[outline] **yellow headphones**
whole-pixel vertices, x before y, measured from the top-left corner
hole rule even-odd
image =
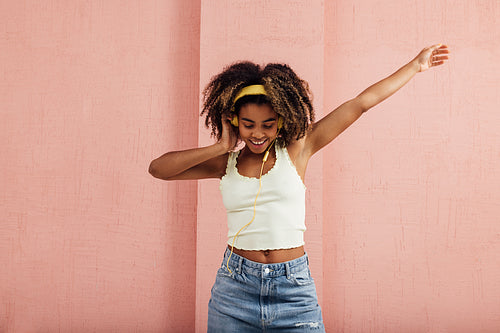
[[[235,114],[231,120],[231,124],[236,127],[240,126],[239,125],[238,116],[236,115]],[[280,116],[278,117],[277,126],[278,130],[280,130],[283,126],[284,121],[282,116]]]
[[[233,113],[234,111],[234,104],[236,104],[237,100],[245,96],[252,95],[266,95],[267,97],[267,93],[264,86],[262,85],[251,85],[243,88],[239,91],[233,102]],[[239,127],[238,116],[236,115],[235,114],[231,120],[231,124],[236,127]],[[284,121],[283,117],[279,116],[277,124],[278,130],[279,130],[283,127]]]

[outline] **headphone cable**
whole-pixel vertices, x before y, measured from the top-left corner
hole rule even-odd
[[[256,206],[257,200],[260,194],[262,186],[262,178],[263,168],[268,158],[270,150],[274,144],[276,140],[276,138],[275,138],[266,151],[264,155],[263,160],[260,171],[259,180],[259,188],[256,196],[254,201],[253,210],[253,215],[252,219],[237,232],[235,236],[233,236],[233,239],[231,247],[231,252],[227,260],[226,265],[226,266],[228,270],[232,275],[232,272],[228,265],[230,259],[234,251],[234,244],[241,231],[245,229],[247,227],[254,221],[256,213]]]

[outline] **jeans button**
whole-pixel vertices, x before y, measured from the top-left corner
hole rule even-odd
[[[269,268],[265,268],[264,272],[267,274],[271,271],[270,270]]]

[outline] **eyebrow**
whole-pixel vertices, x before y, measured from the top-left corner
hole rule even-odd
[[[276,121],[276,118],[274,117],[263,121],[263,123],[274,121]],[[242,121],[246,121],[249,122],[254,123],[256,122],[252,120],[247,118],[242,118]]]

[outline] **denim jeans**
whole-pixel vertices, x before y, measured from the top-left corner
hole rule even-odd
[[[232,273],[227,270],[226,263],[230,251],[226,249],[223,262],[217,273],[216,280],[211,292],[208,310],[208,333],[232,332],[325,332],[320,308],[318,304],[315,285],[310,273],[307,254],[299,258],[283,263],[264,264],[251,261],[233,253],[229,262],[229,267]]]

